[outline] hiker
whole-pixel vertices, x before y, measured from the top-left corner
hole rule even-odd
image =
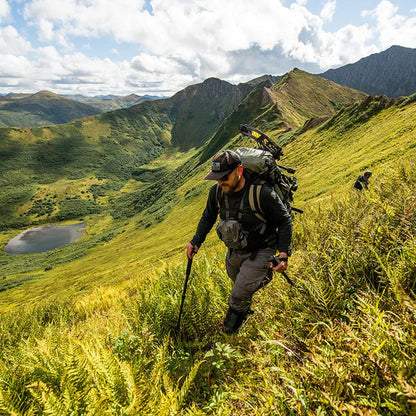
[[[273,272],[284,272],[288,266],[288,258],[291,254],[292,232],[292,217],[274,190],[266,184],[261,187],[260,200],[262,211],[267,222],[261,221],[250,207],[248,193],[250,182],[249,178],[244,175],[244,170],[239,155],[230,149],[218,153],[212,160],[212,169],[205,179],[218,181],[210,189],[206,207],[199,222],[195,235],[187,245],[186,249],[187,257],[192,258],[199,249],[216,221],[219,213],[220,220],[216,228],[217,233],[228,248],[226,259],[226,270],[233,283],[229,301],[229,308],[225,318],[222,330],[228,334],[235,333],[244,321],[248,314],[252,313],[250,306],[253,294],[271,281]],[[278,249],[278,263],[274,268],[269,261],[270,256],[275,254]]]
[[[363,174],[359,175],[354,185],[354,188],[361,191],[363,188],[363,184],[365,189],[368,189],[369,181],[369,179],[372,175],[372,171],[367,171]]]

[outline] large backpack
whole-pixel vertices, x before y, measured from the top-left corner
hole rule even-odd
[[[258,219],[265,223],[266,219],[264,218],[260,200],[261,187],[266,183],[274,189],[290,214],[293,215],[293,211],[303,213],[303,211],[292,206],[293,198],[293,194],[298,188],[296,177],[285,175],[282,170],[294,175],[295,169],[278,164],[277,162],[283,154],[282,148],[274,143],[269,137],[259,130],[243,123],[240,127],[240,133],[245,136],[255,140],[260,148],[249,148],[243,147],[236,150],[241,159],[245,174],[250,182],[249,193],[249,201],[250,207]],[[218,205],[221,198],[222,193],[218,185],[216,197]]]
[[[297,188],[296,178],[285,175],[279,167],[272,155],[269,151],[260,149],[248,148],[243,147],[236,150],[241,159],[245,174],[250,182],[249,191],[249,201],[250,207],[255,214],[261,221],[266,222],[261,205],[260,196],[262,186],[266,183],[274,189],[290,214],[292,211],[303,212],[296,208],[292,207],[293,197],[293,193]]]

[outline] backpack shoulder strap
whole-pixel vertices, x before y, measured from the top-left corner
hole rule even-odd
[[[251,209],[256,217],[266,224],[266,219],[260,214],[263,214],[263,211],[261,207],[260,200],[260,195],[262,187],[265,181],[261,181],[255,184],[250,184],[249,191],[249,204]]]
[[[220,213],[221,209],[221,201],[224,200],[225,210],[225,215],[226,219],[229,219],[230,215],[230,210],[229,201],[226,194],[223,191],[221,187],[217,183],[216,194],[216,199],[218,212]]]
[[[220,209],[220,202],[223,197],[223,192],[221,188],[217,182],[216,191],[216,199],[218,210]]]

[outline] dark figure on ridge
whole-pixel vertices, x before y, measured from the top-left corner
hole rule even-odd
[[[354,185],[354,188],[361,191],[363,188],[368,189],[369,181],[369,179],[372,175],[372,171],[367,171],[363,174],[359,175]]]
[[[250,207],[248,191],[250,184],[250,179],[244,175],[244,168],[238,154],[231,150],[226,150],[219,153],[213,158],[211,171],[204,179],[218,181],[210,189],[206,206],[198,225],[195,235],[187,245],[186,249],[187,257],[192,258],[198,250],[216,221],[219,213],[220,220],[216,228],[217,234],[228,248],[226,259],[226,270],[233,283],[229,301],[229,308],[223,324],[223,331],[228,334],[236,333],[250,312],[250,305],[255,292],[271,281],[273,272],[284,272],[288,265],[288,257],[291,253],[292,235],[292,217],[274,190],[266,184],[262,186],[260,194],[260,202],[267,223],[260,221]],[[269,258],[278,251],[278,264],[272,268]]]

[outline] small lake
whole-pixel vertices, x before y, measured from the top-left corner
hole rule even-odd
[[[53,225],[38,227],[27,230],[10,240],[4,248],[5,252],[9,254],[24,254],[39,253],[52,250],[54,249],[73,242],[77,240],[86,234],[85,228],[86,224],[84,223],[77,223],[79,224],[65,225],[61,226],[57,225]]]

